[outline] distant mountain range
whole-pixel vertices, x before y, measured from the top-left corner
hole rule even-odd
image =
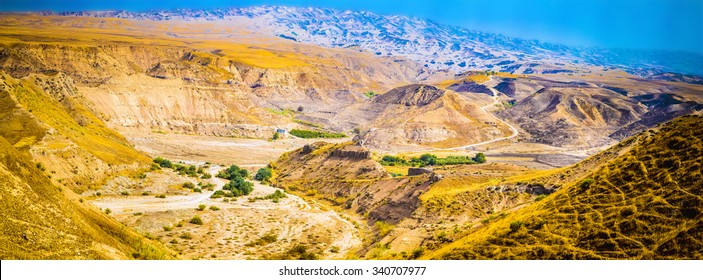
[[[553,73],[581,71],[589,66],[622,69],[630,73],[646,77],[670,79],[679,75],[662,75],[666,73],[690,74],[703,76],[703,55],[681,52],[624,50],[596,48],[582,48],[509,37],[498,34],[480,32],[454,26],[439,24],[432,21],[403,16],[386,16],[364,11],[341,11],[330,9],[275,6],[258,6],[258,7],[200,10],[183,9],[168,11],[135,12],[121,11],[85,11],[81,12],[45,13],[66,16],[112,17],[147,20],[210,20],[214,21],[245,20],[260,32],[285,39],[314,44],[326,47],[341,48],[355,47],[382,56],[404,56],[434,70],[451,70],[459,72],[470,70],[490,70],[514,73]],[[679,77],[677,78],[701,81],[697,77]]]

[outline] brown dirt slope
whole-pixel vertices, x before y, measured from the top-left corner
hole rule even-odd
[[[703,154],[703,117],[695,115],[678,118],[656,130],[648,130],[629,140],[635,143],[628,151],[595,170],[583,180],[568,185],[541,201],[510,214],[504,219],[471,234],[432,253],[427,257],[439,259],[703,259],[703,176],[700,171]]]

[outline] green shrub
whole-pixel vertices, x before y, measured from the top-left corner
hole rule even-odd
[[[523,225],[524,224],[520,221],[515,221],[511,222],[509,227],[510,227],[511,232],[515,232],[519,230]]]
[[[172,162],[170,160],[159,157],[157,157],[152,161],[157,164],[161,167],[166,168],[172,168],[173,166]]]
[[[164,231],[171,231],[174,229],[170,226],[164,226],[162,227]]]
[[[111,209],[107,208],[104,210],[104,213],[109,215],[110,214],[112,213]]]
[[[126,196],[130,195],[129,194],[129,192],[127,191],[123,191],[122,190],[121,195]]]
[[[273,137],[272,135],[272,140],[276,140],[280,139],[280,135],[279,132],[274,132]]]
[[[201,178],[202,179],[208,179],[212,178],[212,175],[208,173],[206,173],[202,175]]]
[[[217,177],[225,179],[233,180],[233,179],[238,177],[247,178],[249,175],[248,171],[239,167],[236,165],[231,165],[230,167],[224,170],[220,171],[217,175]]]
[[[199,211],[203,211],[206,207],[206,205],[204,204],[200,204],[197,209]]]
[[[209,209],[213,211],[219,211],[220,209],[219,207],[215,206],[210,206]]]
[[[236,177],[229,182],[224,186],[223,187],[224,190],[229,190],[235,197],[237,196],[246,195],[250,194],[253,190],[253,183],[247,181],[241,177]]]
[[[198,188],[194,188],[193,191],[193,192],[202,193],[202,189]]]
[[[477,153],[473,159],[476,163],[484,163],[486,162],[486,158],[484,154],[482,153]]]
[[[265,168],[260,168],[257,172],[255,176],[255,179],[263,182],[268,182],[269,180],[272,176],[272,169],[267,167]]]
[[[165,199],[166,197],[166,195],[165,194],[161,194],[154,197],[159,198]]]
[[[193,217],[189,222],[189,223],[199,225],[203,225],[203,223],[202,219],[198,216],[197,215]]]
[[[411,259],[416,259],[420,257],[424,254],[424,249],[423,247],[419,247],[415,249],[414,249],[411,254]]]
[[[179,237],[183,239],[189,240],[192,239],[192,235],[190,233],[186,232],[184,233],[182,233]]]
[[[187,182],[182,185],[184,187],[182,188],[192,189],[196,186],[191,182]]]

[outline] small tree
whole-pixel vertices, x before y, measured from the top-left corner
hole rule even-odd
[[[486,158],[484,154],[482,153],[477,153],[473,159],[476,163],[484,163],[486,162]]]
[[[274,132],[272,139],[272,140],[276,140],[280,139],[280,135],[279,132]]]
[[[255,179],[263,182],[268,182],[269,180],[272,176],[272,170],[269,168],[260,168],[257,172],[255,176]]]

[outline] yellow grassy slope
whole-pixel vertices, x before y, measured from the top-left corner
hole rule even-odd
[[[638,144],[627,152],[594,171],[586,178],[594,180],[573,183],[541,201],[511,214],[507,217],[444,247],[425,257],[436,259],[702,259],[703,255],[703,178],[701,171],[703,152],[703,116],[688,116],[676,120],[664,126],[657,132],[646,132],[637,137]]]
[[[4,137],[0,137],[0,196],[3,200],[0,204],[0,259],[126,259],[133,258],[160,259],[173,258],[173,253],[158,242],[149,240],[127,228],[98,211],[80,202],[75,194],[69,190],[53,185],[50,181],[32,161],[30,155],[24,150],[16,150]]]
[[[6,86],[2,91],[10,94],[27,111],[62,135],[69,138],[70,140],[96,157],[109,164],[127,164],[135,162],[148,163],[149,159],[129,146],[123,137],[109,128],[78,101],[69,96],[64,97],[63,103],[59,103],[42,89],[37,87],[32,78],[19,80],[0,72],[0,79]]]

